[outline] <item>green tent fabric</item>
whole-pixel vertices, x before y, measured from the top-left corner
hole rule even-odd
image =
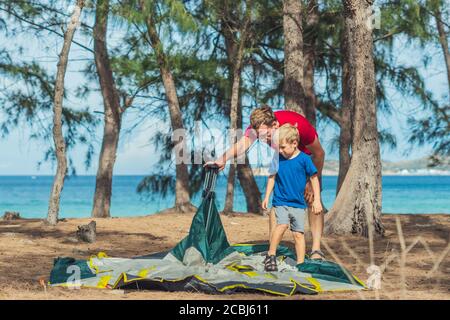
[[[338,264],[331,261],[321,260],[317,260],[305,258],[305,262],[302,264],[296,264],[298,271],[311,274],[314,278],[340,282],[344,282],[352,284],[359,284],[364,285],[359,279],[354,276],[346,269]],[[242,244],[238,245],[234,245],[234,249],[239,252],[249,255],[260,253],[266,253],[269,248],[269,244],[260,244],[256,245],[250,244]],[[290,258],[296,261],[296,256],[294,252],[287,247],[280,245],[277,250],[276,256]]]
[[[185,237],[178,245],[173,248],[171,253],[182,262],[187,248],[192,247],[196,248],[202,255],[202,256],[207,263],[216,263],[235,250],[229,244],[219,216],[217,208],[214,202],[214,198],[213,194],[210,194],[206,201],[203,201],[193,219],[188,236]]]
[[[53,286],[74,286],[117,289],[137,289],[203,292],[211,294],[229,294],[239,292],[256,292],[287,296],[295,294],[316,294],[323,291],[344,290],[362,290],[366,287],[349,272],[334,262],[324,261],[306,260],[304,264],[297,265],[294,252],[286,247],[280,246],[277,251],[278,272],[265,272],[263,261],[268,249],[268,244],[240,244],[230,245],[228,241],[214,201],[214,186],[217,173],[216,169],[208,172],[205,182],[202,202],[193,218],[189,234],[168,252],[160,252],[131,259],[110,257],[103,253],[84,261],[67,258],[56,259],[49,283]],[[79,279],[73,280],[73,270],[78,270]]]
[[[329,261],[322,261],[318,260],[306,259],[305,263],[297,265],[297,269],[301,272],[311,274],[313,278],[326,280],[336,282],[343,282],[351,284],[360,284],[361,286],[365,286],[362,282],[343,267],[336,263]]]
[[[236,244],[232,246],[235,250],[248,256],[254,254],[258,254],[265,253],[269,250],[269,246],[268,242],[263,244]],[[296,260],[296,256],[294,252],[287,247],[282,245],[279,245],[277,249],[276,256],[280,257],[278,256],[288,257],[294,260]]]
[[[60,283],[67,282],[70,276],[76,276],[81,279],[92,278],[96,277],[96,274],[89,267],[84,260],[76,260],[70,257],[59,257],[54,260],[54,266],[51,272],[50,277],[50,283]],[[79,275],[75,275],[76,272]]]

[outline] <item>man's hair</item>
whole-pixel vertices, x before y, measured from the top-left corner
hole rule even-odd
[[[284,141],[288,143],[292,143],[296,140],[298,144],[300,139],[300,138],[297,127],[294,126],[290,124],[284,124],[277,130],[278,142],[280,144]]]
[[[256,130],[263,124],[267,125],[268,126],[272,126],[273,122],[277,120],[275,116],[271,107],[267,105],[262,105],[262,106],[253,110],[250,116],[250,123],[252,128]]]

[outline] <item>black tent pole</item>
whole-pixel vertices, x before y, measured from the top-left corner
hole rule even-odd
[[[213,199],[215,194],[215,188],[218,172],[218,167],[214,165],[215,166],[210,166],[206,169],[207,171],[209,186],[206,197],[207,197],[207,201],[209,201],[208,205],[208,209],[206,219],[206,232],[208,232],[210,223],[210,217],[212,210],[213,203]],[[209,175],[208,173],[209,170]]]

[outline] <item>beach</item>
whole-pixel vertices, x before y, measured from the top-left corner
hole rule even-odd
[[[374,239],[373,262],[382,269],[382,287],[380,291],[346,292],[327,292],[316,295],[296,295],[289,298],[260,294],[209,295],[200,293],[178,292],[94,289],[73,290],[61,288],[51,288],[46,285],[55,258],[59,256],[86,259],[100,252],[105,252],[111,257],[133,257],[168,250],[175,246],[188,232],[194,212],[187,214],[177,214],[170,211],[146,216],[100,219],[65,219],[55,227],[45,226],[40,219],[24,219],[8,221],[0,220],[0,299],[170,299],[295,299],[450,299],[450,220],[448,215],[438,213],[409,215],[405,214],[395,214],[383,215],[382,221],[386,229],[385,237]],[[368,239],[352,236],[332,236],[324,236],[323,249],[328,259],[340,263],[360,279],[365,282],[369,276],[365,269],[371,264],[369,243]],[[268,217],[251,214],[239,214],[232,216],[220,216],[230,243],[255,243],[268,242]],[[92,220],[97,222],[97,241],[91,244],[77,241],[75,234],[78,225],[85,224]],[[287,233],[282,244],[293,247],[292,235]],[[311,242],[311,237],[307,234],[307,248]]]

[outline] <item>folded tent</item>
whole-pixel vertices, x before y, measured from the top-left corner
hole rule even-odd
[[[343,267],[333,262],[306,259],[304,264],[296,265],[296,256],[288,247],[280,246],[277,251],[278,272],[264,272],[263,260],[268,249],[268,244],[229,244],[215,202],[215,188],[218,172],[217,166],[209,166],[205,168],[206,173],[203,188],[202,201],[192,221],[188,235],[169,252],[161,252],[130,259],[126,258],[113,258],[101,253],[86,260],[76,260],[72,258],[56,258],[50,277],[50,286],[74,286],[119,289],[138,289],[203,292],[213,294],[225,294],[239,292],[261,292],[286,296],[298,293],[305,294],[316,294],[323,291],[361,290],[365,288],[364,284]]]

